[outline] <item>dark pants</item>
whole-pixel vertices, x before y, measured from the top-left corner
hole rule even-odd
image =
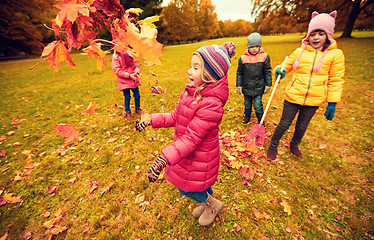
[[[210,193],[208,194],[213,195],[213,192],[212,187],[210,187],[204,191],[200,192],[184,192],[183,190],[179,189],[180,194],[184,195],[194,200],[199,203],[201,203],[205,202],[208,196],[207,193]]]
[[[252,112],[252,101],[254,107],[256,116],[258,120],[259,121],[260,121],[262,117],[264,112],[263,110],[262,95],[254,96],[252,96],[244,95],[244,104],[245,108],[244,113],[246,116],[250,117]]]
[[[123,90],[124,97],[125,111],[126,112],[131,112],[130,105],[131,96],[130,94],[130,90],[132,91],[134,96],[135,102],[135,108],[140,108],[140,96],[139,89],[137,86],[136,88],[126,89]]]
[[[271,141],[270,148],[277,149],[280,140],[284,134],[289,128],[293,121],[297,113],[299,113],[296,123],[293,137],[291,141],[290,146],[296,148],[300,144],[303,137],[306,131],[310,121],[318,108],[318,106],[305,106],[297,104],[291,103],[285,100],[284,103],[282,116],[280,121],[273,134]]]

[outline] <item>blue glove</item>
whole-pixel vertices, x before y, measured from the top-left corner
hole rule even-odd
[[[332,120],[333,120],[335,112],[336,104],[337,103],[329,102],[325,112],[324,115],[326,118],[326,119],[331,121]]]
[[[275,79],[277,79],[278,75],[280,75],[280,79],[283,79],[285,77],[286,73],[286,72],[284,69],[282,72],[280,68],[277,68],[275,71]]]

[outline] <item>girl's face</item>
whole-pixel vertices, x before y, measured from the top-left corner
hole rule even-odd
[[[327,37],[325,32],[321,30],[314,30],[316,31],[312,31],[309,37],[309,43],[314,49],[318,49],[324,45],[326,41]]]
[[[202,71],[202,66],[203,68],[200,58],[196,55],[194,54],[191,59],[191,65],[189,70],[187,71],[188,75],[188,85],[197,87],[203,84]]]
[[[260,48],[259,46],[256,46],[248,48],[248,51],[253,55],[255,55],[259,52]]]

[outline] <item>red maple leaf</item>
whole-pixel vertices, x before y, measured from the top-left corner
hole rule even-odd
[[[79,133],[77,129],[75,129],[73,125],[69,124],[56,124],[56,125],[52,127],[60,131],[56,134],[66,137],[66,142],[70,142],[76,138],[79,137]]]
[[[243,166],[241,171],[240,174],[248,181],[252,181],[254,179],[255,173],[255,172],[252,167],[248,166]]]

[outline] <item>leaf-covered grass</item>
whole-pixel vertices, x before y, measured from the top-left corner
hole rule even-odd
[[[102,74],[95,70],[95,61],[79,54],[72,55],[77,66],[74,70],[64,64],[59,72],[54,72],[45,62],[31,71],[28,69],[38,61],[0,63],[0,82],[1,86],[0,111],[0,159],[0,200],[10,193],[22,199],[21,203],[8,203],[0,206],[0,237],[9,233],[7,239],[21,239],[29,236],[33,239],[47,239],[51,234],[51,230],[63,227],[67,229],[53,235],[53,239],[262,239],[266,238],[283,239],[370,239],[374,238],[373,130],[373,96],[374,32],[356,32],[353,39],[337,39],[338,45],[344,52],[346,59],[346,74],[342,102],[337,105],[337,112],[332,122],[326,120],[323,115],[326,104],[321,106],[312,120],[300,147],[304,155],[304,159],[299,159],[290,154],[287,144],[293,133],[293,128],[284,135],[279,150],[279,161],[271,162],[261,156],[256,164],[248,157],[235,157],[238,161],[255,169],[256,173],[252,181],[246,182],[239,170],[227,166],[226,156],[222,154],[219,181],[214,185],[215,195],[226,205],[217,220],[210,227],[201,227],[191,213],[196,204],[178,193],[177,189],[164,178],[154,184],[148,183],[146,172],[161,149],[172,142],[173,129],[148,129],[140,134],[134,130],[134,122],[139,116],[135,115],[132,121],[125,120],[122,93],[118,91],[116,79],[110,67],[110,56],[107,56],[108,66]],[[220,44],[230,40],[237,44],[237,53],[229,73],[230,95],[221,127],[221,134],[227,133],[228,144],[222,144],[222,148],[235,156],[238,132],[247,133],[254,125],[254,113],[250,124],[241,124],[243,113],[243,98],[236,94],[235,87],[237,63],[246,46],[246,37],[214,40],[177,46],[166,46],[163,51],[162,66],[142,67],[141,106],[149,112],[168,112],[173,110],[185,85],[192,52],[206,44]],[[299,45],[303,36],[297,33],[281,36],[263,36],[263,46],[271,58],[272,67],[276,66]],[[291,77],[289,73],[279,86],[266,119],[267,133],[271,135],[281,116],[284,88]],[[60,123],[71,124],[80,131],[80,138],[68,145],[52,126]],[[156,85],[156,79],[161,87],[167,89],[166,94],[153,96],[149,88]],[[85,110],[92,101],[99,105],[94,115],[88,115]],[[42,225],[58,216],[63,217],[49,230]],[[290,215],[284,211],[284,202],[291,207]],[[261,219],[255,216],[256,211],[269,217]],[[268,93],[263,100],[265,105],[269,97]],[[265,150],[270,142],[267,138]],[[62,213],[54,215],[60,208]],[[258,153],[266,153],[263,148]],[[49,212],[51,216],[42,215]]]

